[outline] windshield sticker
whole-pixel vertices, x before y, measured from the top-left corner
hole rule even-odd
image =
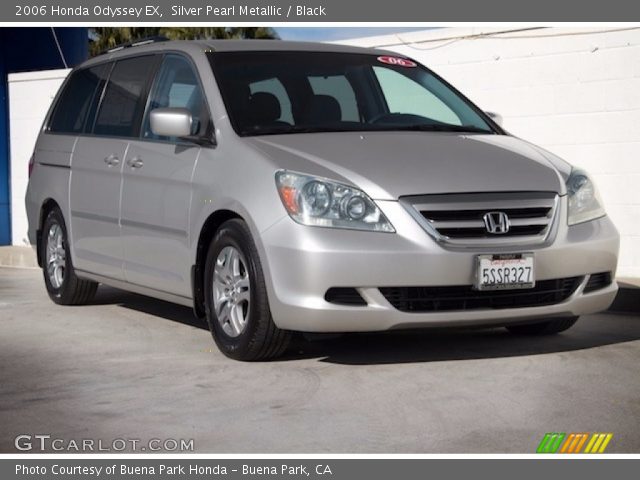
[[[416,67],[417,65],[416,63],[410,60],[404,58],[389,56],[381,56],[377,58],[379,62],[391,65],[405,67]]]

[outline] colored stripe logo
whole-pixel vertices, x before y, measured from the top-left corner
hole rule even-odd
[[[590,454],[604,453],[613,436],[613,433],[560,433],[555,432],[551,433],[546,433],[537,448],[536,453],[552,454],[556,453],[567,454],[572,454],[583,453]]]

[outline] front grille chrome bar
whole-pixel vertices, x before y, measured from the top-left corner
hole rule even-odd
[[[433,195],[425,195],[402,197],[400,201],[421,226],[437,241],[447,246],[464,248],[473,247],[514,246],[533,246],[545,243],[549,238],[556,225],[559,196],[554,192],[500,192],[496,193],[480,193]],[[507,215],[509,228],[506,233],[490,233],[485,226],[484,215],[490,212],[501,212]]]

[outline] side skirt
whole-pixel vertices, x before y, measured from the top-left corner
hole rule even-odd
[[[76,270],[76,274],[81,278],[91,280],[116,288],[151,297],[192,308],[194,304],[192,298],[177,295],[145,287],[131,283],[115,279],[80,270]]]

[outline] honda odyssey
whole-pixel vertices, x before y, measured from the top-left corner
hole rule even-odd
[[[35,245],[49,295],[54,302],[66,305],[90,302],[99,283],[192,307],[198,317],[206,318],[216,344],[226,356],[243,360],[265,359],[283,354],[293,332],[356,332],[453,326],[503,326],[518,334],[553,334],[570,328],[581,315],[606,310],[616,295],[615,275],[619,238],[590,176],[547,151],[510,134],[442,78],[410,58],[386,51],[335,45],[275,41],[158,42],[121,48],[92,58],[71,72],[53,103],[35,146],[26,198],[30,241]]]

